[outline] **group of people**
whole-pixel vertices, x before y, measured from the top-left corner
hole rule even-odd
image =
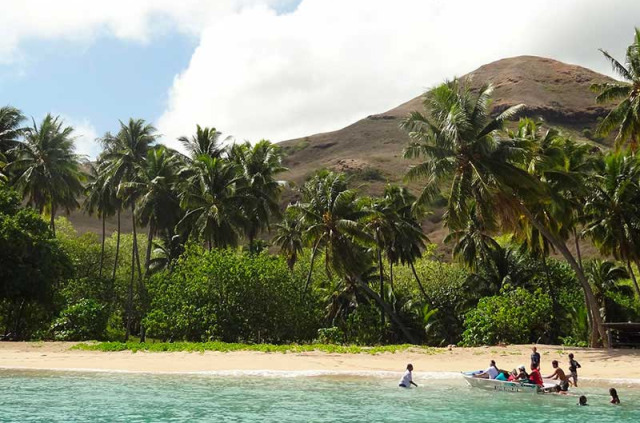
[[[519,366],[518,369],[514,369],[510,372],[498,368],[496,364],[495,360],[491,360],[490,365],[487,369],[474,375],[476,377],[487,377],[490,379],[505,381],[515,381],[524,382],[537,385],[540,387],[544,386],[543,379],[553,380],[559,383],[553,388],[556,393],[566,395],[571,384],[574,388],[578,386],[578,377],[577,370],[582,367],[575,359],[573,352],[568,355],[568,365],[569,375],[560,367],[558,360],[553,360],[551,364],[554,370],[549,376],[542,377],[540,373],[540,367],[541,357],[536,347],[533,347],[531,356],[530,373],[527,373],[524,365]],[[615,404],[621,404],[615,387],[608,390],[611,397],[610,403]],[[579,399],[578,405],[587,405],[587,399],[583,394]]]

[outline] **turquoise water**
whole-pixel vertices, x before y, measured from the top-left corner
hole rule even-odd
[[[618,386],[623,405],[619,406],[608,405],[607,387],[580,390],[589,398],[590,407],[577,407],[575,397],[486,392],[467,387],[461,379],[439,380],[416,376],[421,388],[409,390],[398,388],[396,378],[378,377],[253,377],[249,376],[169,375],[16,371],[0,370],[0,422],[287,422],[454,422],[458,421],[495,422],[636,422],[640,421],[640,390]]]

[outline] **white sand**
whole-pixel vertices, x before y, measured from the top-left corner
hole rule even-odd
[[[529,367],[531,346],[520,346],[438,349],[436,354],[430,354],[418,349],[399,353],[369,354],[332,354],[320,352],[294,353],[233,352],[227,353],[212,352],[198,353],[166,352],[153,353],[143,352],[101,352],[70,350],[73,343],[48,342],[44,343],[19,343],[1,342],[0,347],[0,368],[33,369],[123,371],[163,373],[234,371],[310,371],[345,373],[362,373],[388,371],[401,372],[409,361],[413,364],[416,372],[456,372],[486,368],[490,359],[495,359],[499,367],[508,370],[523,364]],[[582,366],[578,376],[587,379],[640,379],[640,350],[573,349],[556,346],[539,345],[538,349],[542,357],[542,374],[551,373],[551,361],[556,358],[567,372],[568,353],[573,352]]]

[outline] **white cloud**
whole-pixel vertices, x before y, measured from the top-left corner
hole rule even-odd
[[[97,140],[98,136],[98,133],[96,129],[88,119],[84,118],[72,118],[65,115],[60,115],[60,117],[63,121],[65,126],[71,126],[74,130],[72,135],[75,139],[76,154],[85,156],[89,159],[95,159],[101,150],[101,146]]]
[[[19,0],[0,6],[0,63],[14,60],[20,56],[19,46],[22,41],[41,38],[89,42],[98,36],[108,35],[123,39],[141,42],[148,42],[154,33],[169,30],[176,30],[197,36],[204,27],[215,24],[215,20],[222,16],[240,11],[245,7],[257,4],[279,5],[289,3],[290,0],[111,0],[107,1],[91,0]]]
[[[295,12],[280,16],[267,7],[253,7],[225,16],[206,26],[187,69],[175,78],[167,109],[157,124],[169,144],[178,136],[193,132],[196,124],[211,126],[242,139],[269,138],[276,141],[339,128],[372,113],[384,111],[412,98],[430,86],[448,77],[464,74],[485,63],[505,57],[526,54],[543,55],[608,71],[597,47],[607,47],[617,54],[631,41],[633,26],[639,24],[640,4],[637,0],[537,0],[524,3],[509,0],[473,1],[465,0],[303,0]]]

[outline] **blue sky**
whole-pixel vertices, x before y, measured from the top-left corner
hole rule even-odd
[[[20,108],[29,116],[41,117],[50,112],[92,122],[99,136],[108,130],[115,131],[118,126],[118,119],[125,120],[129,117],[139,117],[153,122],[159,117],[166,105],[168,91],[176,74],[186,68],[198,40],[194,37],[176,33],[170,33],[157,38],[151,43],[130,42],[110,37],[101,38],[96,42],[84,47],[74,42],[37,40],[23,43],[20,48],[25,59],[21,63],[2,66],[0,82],[0,97],[2,101]]]

